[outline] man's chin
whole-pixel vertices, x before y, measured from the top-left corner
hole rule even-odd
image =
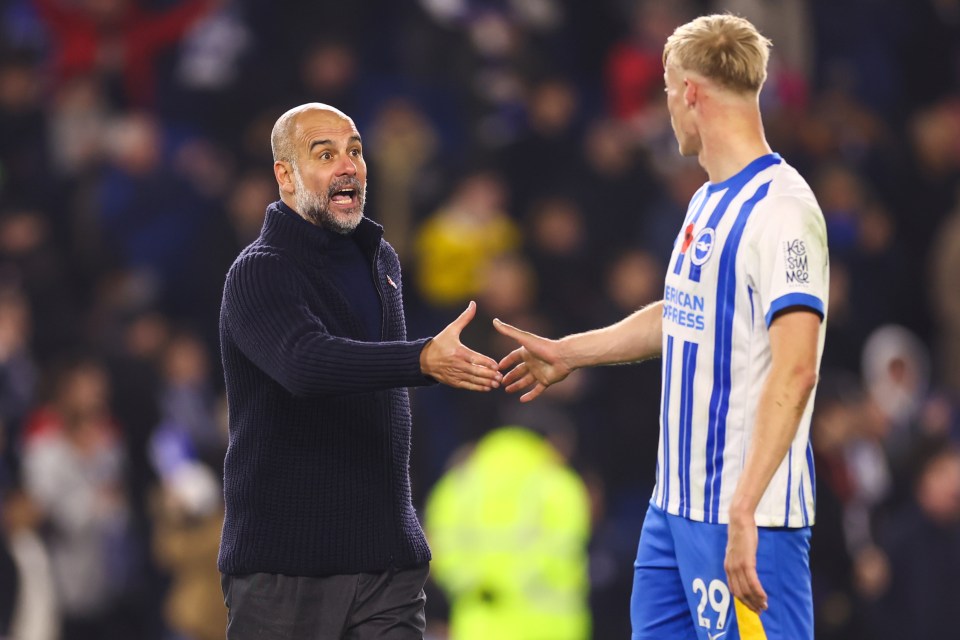
[[[363,210],[352,210],[354,211],[339,212],[335,213],[331,212],[322,220],[322,226],[332,231],[342,234],[348,234],[353,232],[360,223],[363,217]]]

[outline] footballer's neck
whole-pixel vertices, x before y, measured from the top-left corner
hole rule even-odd
[[[707,126],[701,126],[701,149],[697,159],[708,175],[710,182],[715,184],[728,179],[741,171],[754,160],[772,152],[765,138],[762,122],[758,108],[743,105],[731,106],[716,113]]]

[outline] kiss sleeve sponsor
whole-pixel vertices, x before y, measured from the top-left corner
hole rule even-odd
[[[756,286],[763,316],[768,326],[778,312],[788,307],[802,306],[810,309],[824,317],[828,290],[829,270],[825,227],[822,215],[815,203],[792,197],[778,197],[766,203],[768,207],[753,237],[755,259],[748,266],[749,275]]]

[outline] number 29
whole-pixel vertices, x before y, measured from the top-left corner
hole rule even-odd
[[[731,602],[729,590],[725,583],[718,579],[714,579],[707,585],[704,580],[698,577],[692,581],[693,594],[701,596],[697,610],[698,624],[707,629],[711,629],[711,621],[703,615],[708,603],[714,612],[718,613],[717,630],[723,630]]]

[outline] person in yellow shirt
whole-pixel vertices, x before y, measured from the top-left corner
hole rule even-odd
[[[423,222],[414,239],[415,273],[416,284],[423,298],[433,306],[442,308],[468,301],[480,293],[484,285],[484,273],[489,262],[499,256],[518,250],[522,239],[519,228],[506,212],[506,192],[500,178],[493,173],[477,172],[468,175],[460,182],[447,202]]]
[[[588,562],[586,548],[591,529],[588,492],[581,478],[567,466],[558,451],[541,435],[523,427],[507,425],[485,435],[467,457],[453,467],[438,481],[428,498],[424,524],[434,553],[431,575],[450,601],[450,639],[455,640],[583,640],[590,637],[591,621],[588,606]]]

